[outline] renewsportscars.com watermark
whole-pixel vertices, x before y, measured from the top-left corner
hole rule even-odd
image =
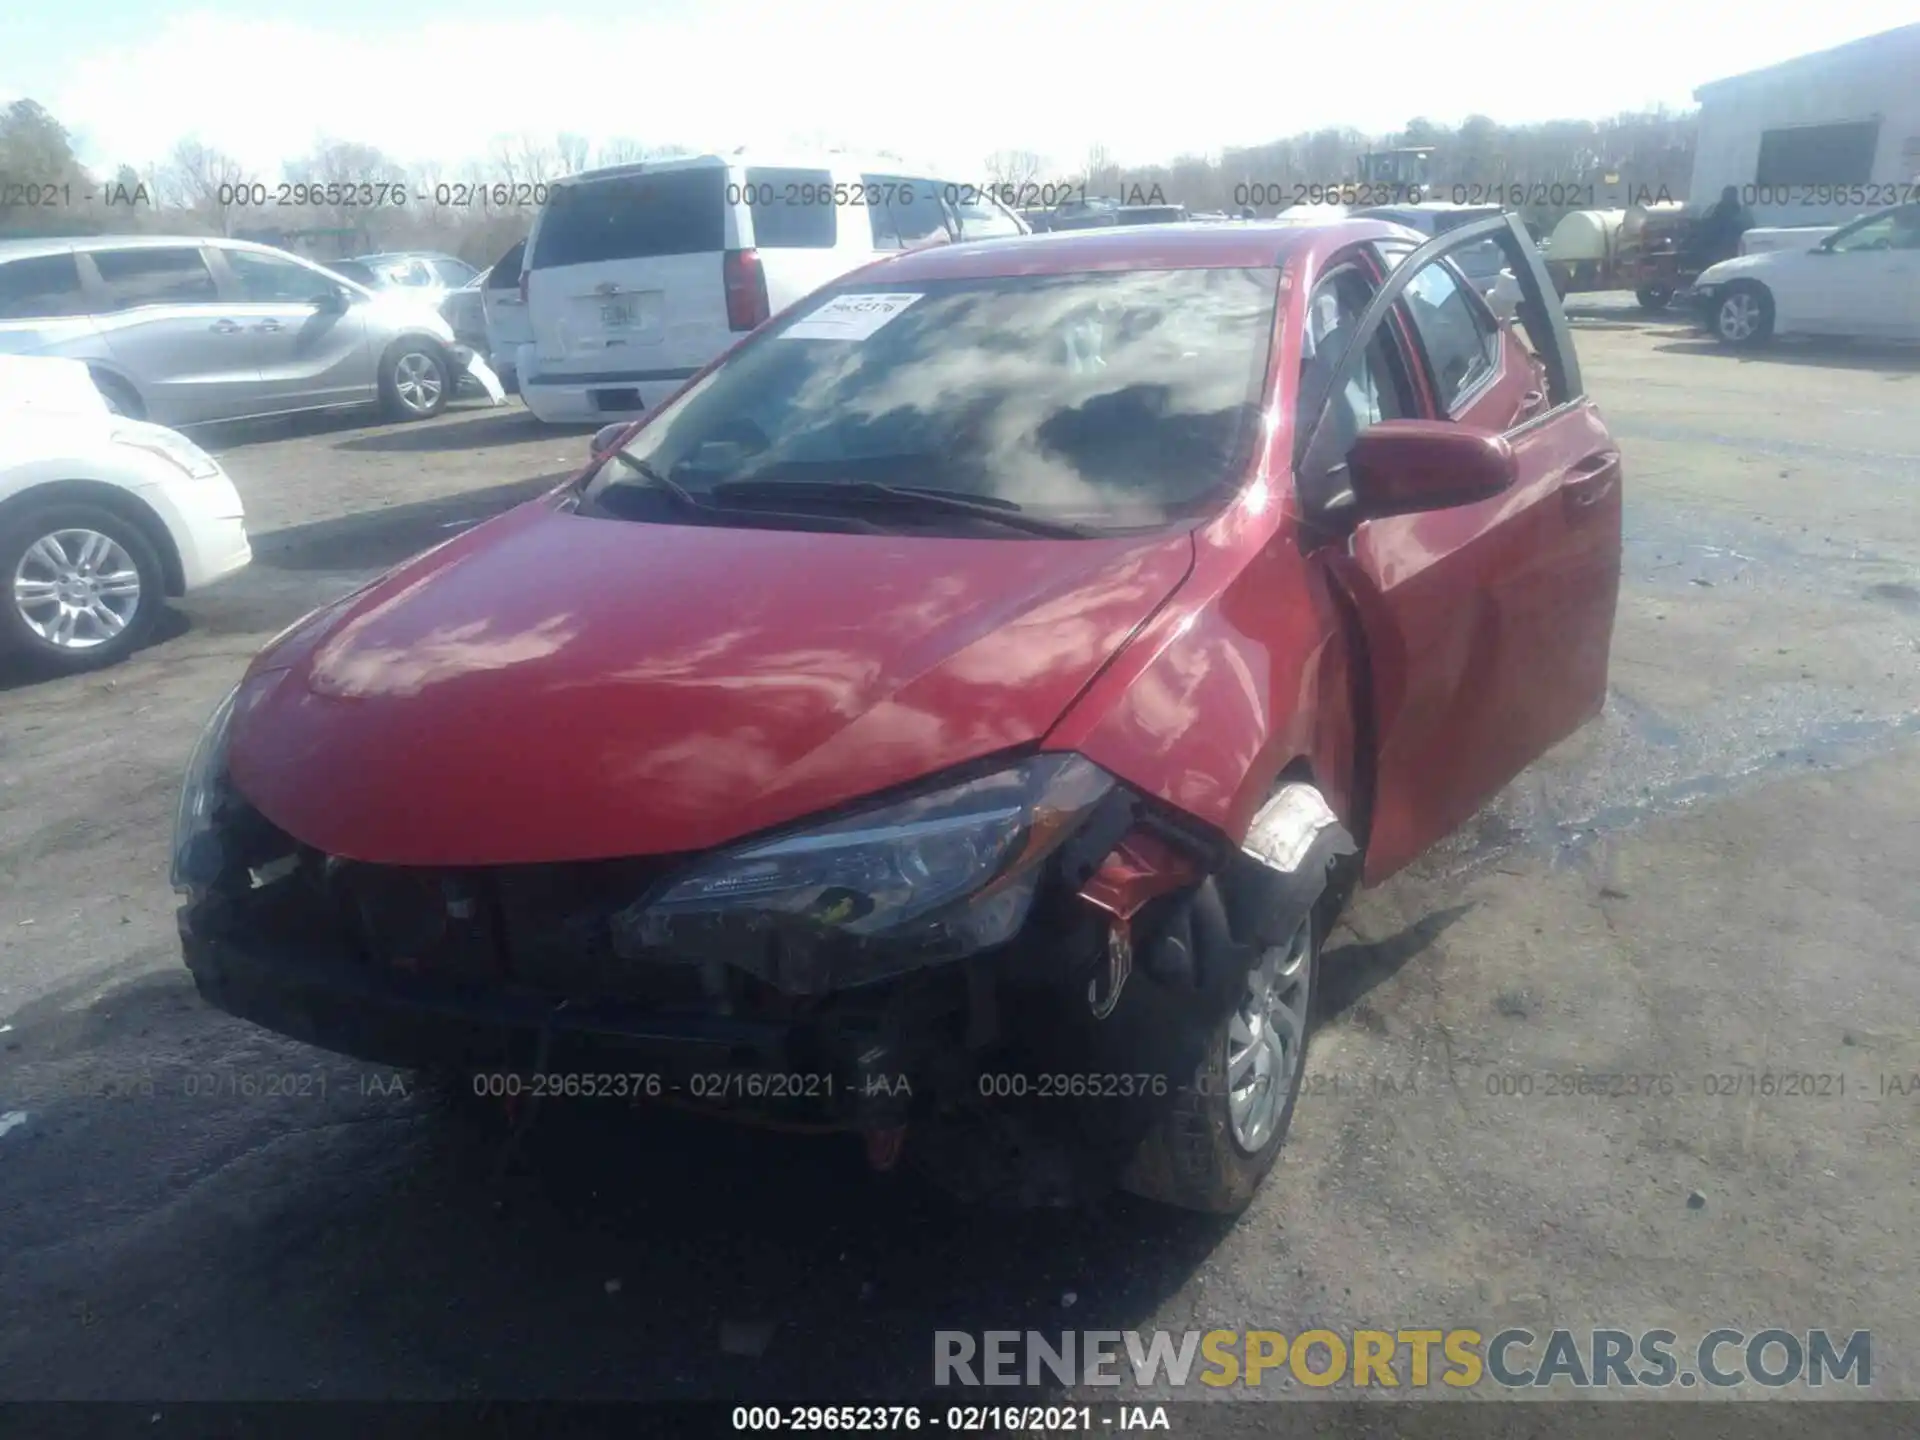
[[[1275,1330],[1149,1331],[936,1331],[933,1341],[934,1384],[943,1387],[1070,1385],[1254,1387],[1286,1380],[1317,1389],[1344,1385],[1357,1390],[1494,1387],[1503,1388],[1686,1388],[1870,1386],[1872,1370],[1872,1332],[1773,1327],[1750,1332],[1731,1328],[1713,1329],[1688,1346],[1670,1329],[1557,1329],[1541,1334],[1519,1327],[1487,1333],[1465,1328],[1307,1330],[1291,1334]]]

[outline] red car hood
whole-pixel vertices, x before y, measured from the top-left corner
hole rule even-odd
[[[1185,577],[1193,556],[1188,535],[1081,540],[936,538],[672,526],[580,517],[544,501],[522,507],[408,563],[315,624],[296,628],[254,664],[262,692],[235,722],[229,758],[234,784],[279,828],[329,854],[396,865],[487,865],[657,854],[706,848],[1043,736],[1087,682]]]

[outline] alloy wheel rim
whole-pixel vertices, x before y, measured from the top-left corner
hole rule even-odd
[[[395,389],[402,403],[410,410],[419,412],[431,409],[438,401],[443,389],[443,383],[439,368],[432,358],[420,352],[411,352],[401,357],[395,367]]]
[[[1721,333],[1728,339],[1739,340],[1747,338],[1752,334],[1757,322],[1758,307],[1752,296],[1739,294],[1724,300],[1720,312]]]
[[[109,643],[125,630],[141,604],[142,586],[138,569],[128,551],[111,537],[89,528],[66,528],[46,534],[27,547],[12,577],[13,602],[26,627],[44,642],[64,651],[84,651]]]
[[[1311,995],[1311,922],[1303,921],[1288,942],[1269,948],[1248,976],[1244,999],[1229,1021],[1227,1052],[1227,1091],[1229,1123],[1235,1142],[1247,1153],[1257,1152],[1272,1139],[1302,1061]]]

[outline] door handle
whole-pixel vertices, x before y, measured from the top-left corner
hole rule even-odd
[[[253,327],[257,333],[275,333],[280,331],[284,328],[280,321],[269,319]]]
[[[1574,465],[1567,473],[1562,485],[1568,506],[1576,511],[1589,509],[1611,493],[1619,476],[1619,451],[1608,450],[1589,456]]]
[[[222,319],[212,324],[209,328],[215,333],[226,334],[238,333],[242,327],[236,322],[230,319]]]

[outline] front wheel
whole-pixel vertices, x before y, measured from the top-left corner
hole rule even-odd
[[[1762,345],[1771,338],[1774,322],[1774,306],[1769,292],[1763,286],[1742,281],[1730,287],[1715,301],[1712,313],[1712,329],[1718,341],[1736,348],[1747,348]]]
[[[391,418],[405,420],[430,418],[445,410],[454,387],[454,380],[445,354],[438,346],[424,340],[405,340],[390,349],[382,365],[380,387],[383,408]]]
[[[1275,1161],[1289,1130],[1303,1081],[1323,923],[1315,909],[1285,942],[1269,948],[1247,975],[1244,990],[1234,1009],[1215,1026],[1195,1073],[1146,1136],[1124,1183],[1136,1192],[1186,1209],[1232,1215],[1244,1210]]]
[[[0,649],[24,653],[46,668],[67,673],[96,669],[117,662],[138,647],[152,631],[163,603],[164,575],[152,545],[134,524],[111,512],[84,505],[49,505],[12,518],[0,532],[0,581],[6,585],[4,609],[0,609]]]

